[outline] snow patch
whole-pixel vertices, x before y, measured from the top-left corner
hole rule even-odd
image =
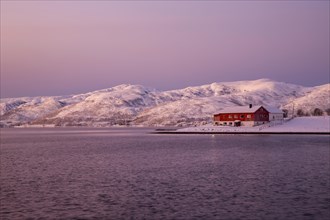
[[[283,132],[330,132],[330,116],[322,116],[318,117],[298,117],[291,120],[285,121],[282,123],[277,122],[277,124],[272,123],[268,123],[263,125],[252,127],[246,127],[242,126],[238,127],[224,126],[217,126],[208,124],[203,126],[183,128],[184,129],[178,129],[177,132],[236,132]]]

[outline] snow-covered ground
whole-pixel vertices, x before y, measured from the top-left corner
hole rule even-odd
[[[252,127],[248,127],[240,126],[242,127],[221,126],[207,125],[195,127],[190,127],[176,130],[179,132],[323,132],[330,132],[330,116],[322,116],[318,117],[299,117],[280,123],[267,124],[259,126]]]

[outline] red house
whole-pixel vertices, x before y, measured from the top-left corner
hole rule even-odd
[[[225,108],[219,112],[220,113],[214,115],[214,124],[217,125],[242,126],[240,125],[247,126],[253,126],[263,124],[267,122],[269,122],[269,111],[268,111],[262,106],[252,106],[251,104],[248,106],[242,106]]]

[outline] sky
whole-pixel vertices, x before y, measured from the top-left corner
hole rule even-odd
[[[329,1],[166,1],[49,1],[1,1],[1,98],[10,97],[62,95],[77,94],[115,86],[121,84],[138,84],[161,90],[175,89],[218,82],[259,79],[264,78],[307,86],[314,86],[329,83]]]

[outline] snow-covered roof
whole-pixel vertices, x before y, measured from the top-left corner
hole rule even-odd
[[[283,113],[283,111],[275,107],[267,106],[267,107],[259,105],[253,106],[251,108],[247,105],[248,106],[242,106],[228,107],[221,110],[216,114],[223,113],[252,113],[256,112],[259,108],[263,107],[264,108],[270,113],[276,114],[277,113]]]
[[[247,105],[248,106],[244,106],[228,107],[223,109],[218,112],[218,114],[221,113],[253,113],[257,111],[260,107],[262,107],[261,105],[253,106],[251,108]]]
[[[264,106],[264,107],[269,113],[278,114],[283,114],[283,111],[275,107],[268,106]]]

